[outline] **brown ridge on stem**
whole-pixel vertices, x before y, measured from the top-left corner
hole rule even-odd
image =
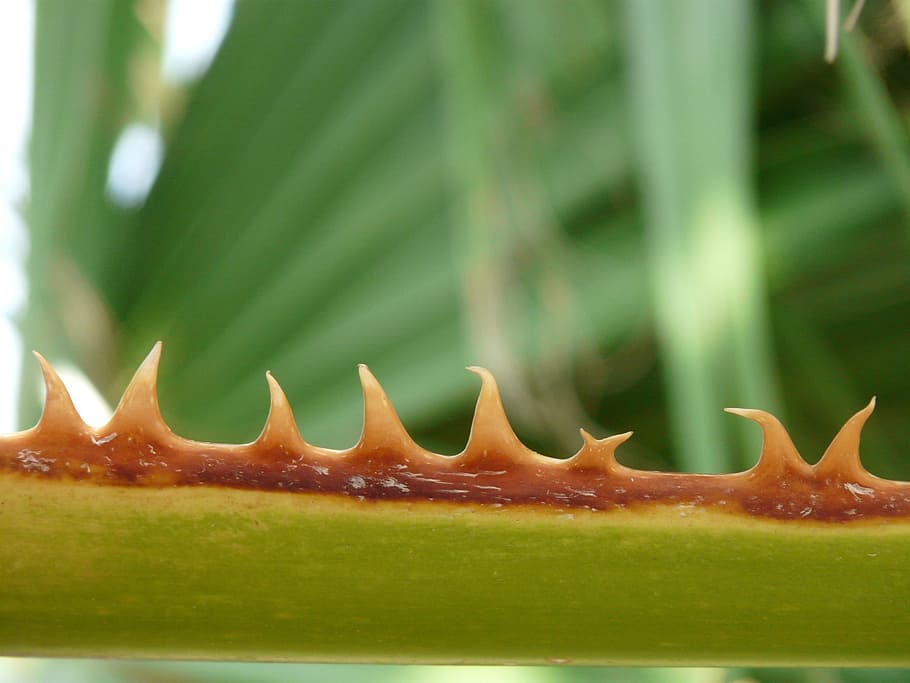
[[[94,431],[80,419],[60,378],[43,358],[36,354],[45,378],[47,397],[42,416],[35,428],[0,438],[0,473],[120,486],[218,486],[314,495],[334,494],[362,500],[439,500],[495,507],[522,505],[561,510],[580,508],[602,511],[658,505],[675,507],[682,517],[701,506],[754,516],[827,522],[847,522],[862,519],[910,518],[910,483],[883,480],[866,472],[859,460],[860,431],[874,408],[874,399],[844,425],[816,466],[809,466],[800,456],[783,426],[771,415],[759,410],[727,409],[732,413],[754,420],[761,426],[764,439],[759,463],[746,472],[724,475],[682,474],[634,470],[617,463],[614,450],[631,436],[630,432],[598,440],[582,429],[583,445],[576,455],[566,461],[545,457],[524,446],[509,425],[493,375],[481,368],[468,368],[483,380],[467,446],[461,454],[450,458],[428,452],[412,441],[380,384],[364,365],[359,367],[364,397],[364,421],[361,439],[349,450],[335,451],[310,445],[301,436],[286,396],[269,372],[270,410],[261,434],[254,442],[237,446],[188,441],[170,432],[159,411],[156,385],[161,346],[159,342],[139,367],[108,425]]]

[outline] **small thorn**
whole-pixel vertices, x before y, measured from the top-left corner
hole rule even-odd
[[[411,438],[401,421],[386,393],[378,381],[365,364],[358,364],[358,370],[361,383],[364,403],[364,413],[362,433],[356,448],[362,451],[373,451],[380,448],[394,453],[403,461],[407,461],[410,456],[424,452]]]
[[[861,432],[866,422],[875,408],[876,400],[874,396],[866,407],[854,414],[844,425],[829,445],[821,459],[813,468],[817,476],[822,479],[831,478],[854,481],[859,480],[867,480],[872,476],[862,467],[859,451]]]
[[[616,449],[633,435],[632,431],[607,437],[603,439],[597,439],[584,429],[579,429],[584,443],[580,451],[567,461],[567,465],[573,469],[598,469],[610,472],[615,471],[619,466],[615,456]]]
[[[581,436],[583,440],[583,444],[587,446],[594,446],[598,444],[598,440],[586,430],[584,428],[580,428],[579,431]]]
[[[281,447],[287,450],[296,452],[306,445],[299,432],[291,407],[283,390],[277,381],[270,372],[265,372],[270,394],[270,406],[268,415],[262,431],[254,443],[261,445]]]
[[[62,380],[47,360],[37,351],[32,352],[39,362],[45,383],[46,393],[45,401],[42,413],[36,428],[42,430],[51,430],[65,432],[73,431],[80,432],[85,430],[89,427],[82,419],[75,407],[67,389]]]
[[[480,460],[492,453],[514,461],[531,461],[544,458],[524,445],[515,434],[507,418],[496,381],[491,372],[484,368],[470,365],[466,369],[481,378],[482,383],[475,409],[467,445],[459,457],[460,461],[469,463]]]
[[[725,408],[726,412],[750,419],[758,423],[762,430],[763,438],[762,450],[758,463],[749,472],[755,474],[780,476],[788,470],[794,470],[807,474],[812,470],[799,454],[788,433],[778,419],[769,413],[760,410],[731,408]]]
[[[157,392],[157,378],[163,342],[158,341],[140,365],[123,394],[119,403],[107,425],[98,431],[105,434],[128,428],[148,433],[172,434],[162,418],[159,407]]]

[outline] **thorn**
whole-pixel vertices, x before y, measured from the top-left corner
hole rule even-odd
[[[795,470],[807,474],[811,472],[811,468],[800,455],[786,430],[777,418],[765,411],[749,409],[725,408],[725,412],[737,415],[757,422],[762,429],[763,441],[761,454],[758,463],[747,472],[755,474],[783,475],[787,470]]]
[[[269,412],[264,427],[254,443],[258,445],[279,446],[291,451],[297,451],[306,445],[299,432],[291,407],[283,390],[271,372],[265,372],[270,394],[270,403]]]
[[[844,480],[867,480],[872,476],[862,467],[859,451],[861,431],[867,420],[871,415],[875,407],[876,400],[874,396],[866,407],[854,414],[844,425],[829,445],[821,459],[813,468],[817,476],[822,479],[833,478]]]
[[[37,351],[32,352],[39,362],[45,383],[46,393],[44,407],[36,428],[43,430],[51,430],[63,432],[75,431],[80,432],[86,430],[88,426],[81,417],[75,407],[65,385],[48,361]]]
[[[407,461],[410,456],[424,452],[411,438],[401,421],[386,393],[378,381],[365,364],[359,364],[358,368],[362,389],[364,404],[363,428],[359,442],[355,448],[364,451],[372,451],[379,448],[393,452],[403,461]]]
[[[467,445],[464,451],[458,456],[460,461],[469,463],[481,460],[491,452],[516,462],[521,460],[530,461],[543,458],[525,446],[519,439],[512,429],[505,412],[496,380],[490,371],[482,367],[470,366],[466,369],[481,378],[482,383],[475,409]]]
[[[162,418],[159,407],[157,393],[157,378],[163,342],[158,341],[140,365],[123,394],[119,403],[107,425],[98,431],[105,434],[129,428],[146,433],[172,434]]]
[[[633,435],[632,431],[600,439],[596,439],[584,429],[579,429],[584,443],[577,454],[567,461],[567,465],[573,469],[597,469],[609,472],[613,472],[620,466],[615,457],[615,450]]]
[[[583,446],[596,446],[599,440],[594,437],[587,431],[583,428],[580,428],[579,431],[581,436],[583,440]]]

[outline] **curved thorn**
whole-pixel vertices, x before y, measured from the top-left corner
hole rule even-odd
[[[41,430],[70,431],[83,431],[89,427],[81,417],[75,407],[64,383],[48,361],[38,351],[32,351],[39,363],[43,376],[46,390],[46,394],[44,406],[36,428]]]
[[[876,400],[874,396],[866,407],[854,414],[843,426],[829,445],[821,459],[813,468],[817,476],[821,478],[835,478],[843,480],[868,480],[871,476],[862,466],[859,453],[860,438],[863,427],[875,408]]]
[[[782,474],[787,470],[796,470],[805,473],[811,472],[810,466],[803,460],[785,428],[776,417],[762,410],[730,408],[725,408],[726,412],[740,416],[755,421],[762,428],[763,440],[761,454],[758,462],[749,472],[755,474],[764,474],[778,475]]]
[[[596,469],[610,472],[615,471],[620,466],[615,457],[615,450],[633,435],[632,431],[607,437],[603,439],[597,439],[584,429],[579,429],[584,443],[577,454],[568,460],[566,464],[573,469]]]
[[[488,454],[493,453],[513,461],[526,461],[543,458],[524,445],[513,431],[505,412],[496,380],[490,371],[482,367],[470,366],[466,369],[481,378],[482,383],[475,409],[467,445],[464,451],[458,456],[460,461],[468,463],[484,459]]]
[[[157,392],[157,378],[162,346],[162,342],[158,341],[136,371],[125,391],[109,423],[98,432],[103,433],[110,433],[127,428],[147,433],[157,433],[172,434],[164,421],[159,408]]]
[[[254,443],[267,446],[281,447],[286,450],[296,451],[307,444],[299,432],[291,407],[283,390],[271,372],[265,372],[270,394],[270,403],[269,412],[264,427]]]
[[[401,421],[386,393],[378,381],[365,364],[358,364],[358,370],[361,383],[364,403],[363,424],[360,440],[355,448],[370,451],[380,448],[394,452],[403,461],[407,460],[408,456],[423,451],[411,438]]]

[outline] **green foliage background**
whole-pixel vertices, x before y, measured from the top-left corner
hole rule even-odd
[[[910,171],[906,127],[910,74],[902,2],[870,6],[833,67],[822,62],[821,1],[662,0],[327,0],[238,2],[226,40],[207,74],[189,88],[166,86],[157,79],[162,5],[142,0],[86,0],[78,4],[38,0],[31,198],[30,304],[23,324],[27,346],[79,363],[114,403],[131,371],[157,338],[166,341],[160,391],[164,415],[178,433],[205,440],[251,440],[267,410],[266,368],[283,383],[307,440],[334,448],[352,444],[359,431],[360,396],[354,364],[368,362],[419,442],[448,454],[464,445],[476,384],[462,366],[484,364],[497,374],[517,432],[541,452],[568,457],[579,445],[577,426],[602,434],[636,429],[621,458],[640,467],[712,472],[742,470],[758,457],[757,435],[722,415],[725,404],[770,409],[783,418],[808,460],[814,461],[842,422],[876,393],[880,404],[864,439],[864,461],[876,475],[910,479],[910,397],[906,353],[910,339]],[[157,182],[141,207],[118,207],[105,192],[109,156],[123,127],[134,120],[160,121],[167,151]],[[267,669],[188,667],[149,669],[117,664],[110,675],[142,680],[263,680]],[[638,672],[636,677],[782,680],[772,672]],[[552,671],[529,677],[630,680],[631,672]],[[274,676],[360,676],[361,669],[304,668]],[[23,397],[25,424],[37,416],[40,398],[27,380]],[[810,672],[805,680],[883,680],[858,673]]]

